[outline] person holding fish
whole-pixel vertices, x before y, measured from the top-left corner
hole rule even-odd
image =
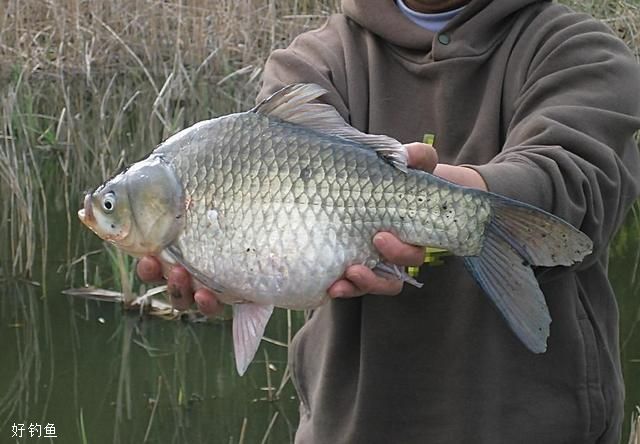
[[[417,276],[422,288],[404,284],[412,279],[393,266],[420,266],[425,256],[424,245],[405,241],[402,222],[371,237],[381,263],[354,263],[325,290],[332,300],[320,307],[296,336],[290,354],[293,377],[302,405],[296,443],[499,443],[617,443],[620,439],[624,391],[619,358],[617,306],[607,275],[608,245],[640,191],[640,161],[633,134],[640,128],[640,70],[626,47],[604,24],[552,2],[531,0],[343,0],[343,13],[331,16],[322,28],[300,35],[287,49],[275,51],[266,63],[260,101],[276,93],[255,111],[287,121],[286,103],[315,101],[332,106],[343,119],[362,133],[386,135],[405,144],[405,157],[395,167],[409,166],[407,174],[420,169],[453,183],[481,191],[464,191],[473,196],[503,195],[507,200],[486,197],[493,219],[478,228],[484,243],[482,249],[446,257],[440,266],[421,266]],[[213,315],[222,307],[207,278],[193,280],[189,266],[165,269],[175,306],[185,308],[195,301],[203,313]],[[161,261],[148,255],[138,263],[138,275],[148,281],[162,278]],[[558,217],[584,232],[588,241],[558,222]],[[287,84],[317,84],[325,93],[313,88],[287,88]],[[371,140],[350,132],[344,138],[366,144]],[[418,143],[425,134],[435,134],[434,146]],[[218,211],[206,215],[213,224],[221,222]],[[448,210],[441,201],[436,212],[445,217]],[[547,248],[554,235],[560,240]],[[480,217],[483,205],[473,215]]]

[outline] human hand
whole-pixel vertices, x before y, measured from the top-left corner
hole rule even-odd
[[[180,266],[172,266],[163,263],[156,258],[149,256],[145,256],[139,260],[136,269],[137,273],[141,280],[148,282],[155,282],[163,280],[166,277],[168,289],[172,305],[179,310],[186,310],[195,302],[202,313],[207,316],[211,317],[221,312],[223,308],[214,292],[193,281],[186,269]]]
[[[404,282],[391,276],[387,277],[375,274],[369,267],[362,265],[352,265],[346,269],[343,278],[332,284],[328,290],[329,296],[333,298],[347,298],[361,296],[365,294],[390,295],[397,295],[402,289]],[[405,243],[389,232],[378,232],[373,238],[373,244],[387,262],[403,266],[418,266],[422,264],[424,259],[424,248]]]
[[[328,294],[334,298],[344,297],[344,298],[360,296],[364,294],[395,295],[402,291],[403,281],[393,278],[376,275],[370,268],[362,265],[353,265],[346,270],[343,278],[335,282],[328,290]],[[417,142],[405,145],[408,153],[408,166],[415,169],[421,169],[458,184],[487,191],[487,186],[481,175],[472,168],[438,163],[438,157],[434,148],[430,145]],[[383,258],[388,262],[403,266],[421,266],[424,260],[424,247],[418,247],[403,242],[389,232],[380,232],[374,236],[373,243]]]
[[[329,296],[335,298],[346,298],[360,296],[365,294],[396,295],[402,290],[403,281],[390,277],[384,277],[376,274],[369,268],[363,265],[354,265],[347,268],[343,278],[332,284],[328,290]],[[403,266],[420,266],[424,260],[424,248],[405,243],[389,232],[378,232],[373,239],[373,244],[387,262]],[[408,166],[415,169],[420,169],[432,173],[438,164],[438,157],[434,148],[430,145],[415,142],[405,145],[408,155]]]

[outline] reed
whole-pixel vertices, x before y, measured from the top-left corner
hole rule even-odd
[[[67,227],[73,226],[81,192],[138,158],[171,134],[199,120],[244,109],[252,103],[256,93],[264,60],[273,49],[284,46],[298,33],[316,25],[336,6],[337,2],[285,1],[232,1],[202,0],[188,3],[140,1],[88,2],[65,0],[44,3],[38,0],[10,0],[0,15],[0,56],[4,62],[0,70],[0,193],[3,197],[0,207],[0,244],[9,246],[2,255],[4,269],[12,274],[32,275],[37,253],[45,260],[49,226],[48,210],[65,214]],[[78,252],[70,243],[66,251],[69,260]],[[70,240],[74,235],[68,227],[66,235]]]

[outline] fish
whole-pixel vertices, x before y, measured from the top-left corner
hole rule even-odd
[[[386,135],[368,135],[348,125],[334,108],[317,100],[327,91],[315,84],[294,84],[284,87],[248,111],[202,121],[171,136],[148,155],[87,194],[77,216],[95,234],[133,256],[154,256],[165,262],[184,266],[197,282],[217,292],[221,301],[233,305],[233,340],[237,371],[242,376],[254,357],[275,306],[295,310],[316,309],[328,301],[327,289],[353,264],[364,264],[379,273],[392,275],[414,285],[421,285],[403,270],[385,262],[371,242],[375,232],[388,231],[410,244],[444,249],[464,259],[465,265],[522,343],[535,354],[545,352],[552,319],[532,267],[572,266],[590,254],[594,245],[588,236],[563,220],[534,206],[499,195],[454,184],[427,172],[408,168],[406,147]]]

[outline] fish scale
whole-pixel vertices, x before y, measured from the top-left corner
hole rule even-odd
[[[535,207],[497,195],[452,184],[423,171],[408,169],[405,147],[390,137],[364,134],[346,124],[333,107],[312,102],[326,92],[317,85],[288,85],[252,110],[201,122],[172,136],[149,155],[87,195],[78,217],[100,236],[134,255],[153,255],[185,267],[198,282],[218,292],[220,300],[234,305],[233,337],[237,369],[242,375],[254,356],[274,306],[296,309],[318,308],[328,299],[327,290],[352,264],[364,264],[380,272],[391,273],[411,284],[421,285],[396,267],[383,262],[371,241],[377,231],[390,231],[409,244],[443,248],[464,258],[465,265],[524,345],[537,354],[545,351],[551,318],[531,266],[569,266],[591,253],[592,240],[566,222]]]
[[[188,224],[176,243],[187,262],[211,275],[226,291],[228,300],[240,299],[248,287],[253,289],[252,300],[297,309],[317,306],[327,298],[326,290],[350,264],[378,262],[380,258],[371,241],[374,234],[381,230],[390,230],[409,243],[442,246],[458,254],[475,253],[480,248],[484,222],[489,215],[488,203],[480,199],[472,200],[468,206],[459,205],[461,193],[436,178],[418,171],[402,172],[380,159],[374,152],[348,141],[282,122],[259,114],[243,113],[216,119],[206,129],[212,135],[175,153],[171,163],[191,200],[191,207],[186,213],[187,220],[204,220],[208,211],[214,210],[223,222],[214,227],[205,223]],[[216,165],[218,174],[202,175],[197,165]],[[307,276],[319,267],[329,271],[321,279],[310,281]],[[446,215],[439,212],[444,203],[450,203]],[[285,269],[288,273],[285,285],[281,275]],[[307,297],[300,299],[301,289],[305,289]],[[459,243],[460,231],[468,233]],[[272,286],[264,283],[269,279],[273,280]],[[170,152],[164,151],[169,160]]]

